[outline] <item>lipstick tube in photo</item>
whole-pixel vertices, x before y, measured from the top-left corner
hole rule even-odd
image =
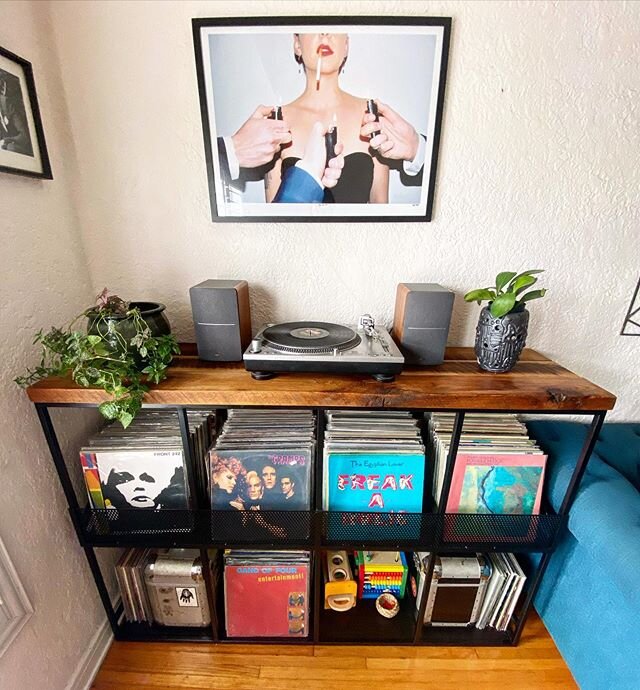
[[[283,120],[282,107],[279,105],[275,105],[267,119],[278,120],[280,121]]]
[[[378,112],[378,108],[376,103],[374,99],[367,99],[366,112],[375,115],[375,122],[379,122]],[[369,136],[369,140],[373,139],[376,135],[380,133],[379,129],[378,131],[372,132]]]
[[[338,133],[337,126],[334,122],[334,125],[329,129],[325,135],[326,160],[328,164],[328,161],[336,156],[335,148],[337,143],[337,137]]]

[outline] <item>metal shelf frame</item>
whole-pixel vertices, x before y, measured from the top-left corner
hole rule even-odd
[[[455,410],[455,419],[438,511],[407,515],[406,519],[417,526],[417,537],[405,539],[390,536],[370,541],[359,539],[330,539],[329,533],[334,514],[322,511],[322,451],[324,435],[324,407],[310,407],[317,411],[317,454],[311,490],[315,509],[301,514],[308,528],[303,537],[288,540],[234,538],[233,531],[220,532],[226,516],[204,504],[195,487],[195,459],[189,442],[187,410],[200,408],[224,411],[224,407],[201,405],[145,405],[145,407],[177,410],[187,470],[190,492],[198,503],[192,511],[170,511],[175,519],[163,528],[154,523],[135,533],[115,524],[106,511],[95,511],[80,505],[49,412],[50,408],[98,407],[87,403],[34,403],[68,505],[70,517],[86,557],[103,605],[116,639],[136,641],[198,641],[220,643],[271,643],[437,645],[518,645],[532,603],[550,559],[565,529],[569,512],[606,415],[606,411],[562,410]],[[211,614],[211,625],[204,629],[166,628],[156,625],[134,624],[124,621],[122,606],[113,607],[94,549],[133,546],[161,547],[179,546],[199,548],[203,564],[208,563],[207,549],[238,546],[245,547],[251,544],[264,548],[306,549],[313,552],[313,586],[309,637],[303,639],[225,638],[220,584],[212,581],[210,568],[205,568],[207,592]],[[506,632],[468,628],[432,628],[421,625],[427,604],[426,587],[416,615],[415,601],[410,594],[401,602],[401,613],[390,621],[383,619],[363,600],[351,611],[338,614],[323,609],[322,584],[322,553],[329,548],[374,548],[429,551],[439,554],[494,550],[542,553],[541,558],[527,581],[527,588]],[[557,514],[550,511],[537,516],[450,515],[445,510],[466,411],[483,412],[589,416],[591,423]],[[450,540],[451,530],[458,523],[465,535],[473,534],[475,524],[493,517],[494,540]],[[544,532],[543,540],[521,538],[523,529],[530,535],[531,524],[537,536]],[[504,537],[515,530],[517,535],[510,540]],[[430,410],[411,410],[421,414]],[[427,582],[433,572],[426,572]]]

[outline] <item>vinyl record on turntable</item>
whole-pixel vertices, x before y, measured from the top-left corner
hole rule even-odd
[[[360,344],[361,340],[360,336],[352,329],[342,325],[320,322],[306,321],[302,322],[292,322],[273,325],[265,328],[262,334],[263,339],[274,349],[294,353],[326,353],[335,350],[342,351],[350,349]]]

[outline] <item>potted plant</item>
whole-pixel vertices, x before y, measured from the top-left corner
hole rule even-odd
[[[110,295],[106,289],[97,298],[96,304],[77,316],[66,329],[52,328],[46,333],[39,331],[34,341],[42,346],[41,363],[25,375],[16,378],[15,382],[24,387],[50,376],[64,376],[69,374],[76,383],[84,387],[100,387],[110,395],[111,399],[99,405],[99,410],[106,418],[119,420],[126,429],[141,407],[144,394],[149,390],[148,383],[158,383],[166,377],[166,370],[174,355],[180,352],[176,339],[170,332],[170,325],[163,313],[164,304],[149,302],[126,302],[115,295]],[[73,328],[82,317],[87,317],[87,333]]]
[[[495,286],[469,291],[464,298],[467,302],[477,301],[480,305],[484,300],[490,303],[481,310],[476,332],[475,352],[479,366],[489,372],[500,373],[510,371],[515,365],[525,344],[528,329],[529,313],[525,306],[527,302],[545,296],[546,289],[529,290],[537,281],[536,275],[544,270],[528,270],[521,273],[506,271],[496,275]]]

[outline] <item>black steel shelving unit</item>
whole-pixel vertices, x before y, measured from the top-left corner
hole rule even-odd
[[[276,643],[506,646],[518,644],[535,593],[567,521],[569,511],[606,414],[606,410],[517,410],[513,411],[591,416],[592,420],[583,447],[579,453],[559,511],[555,513],[547,505],[539,516],[448,514],[444,511],[466,410],[452,410],[456,415],[439,510],[413,514],[323,512],[321,508],[322,447],[324,432],[324,408],[316,408],[318,451],[315,464],[314,511],[264,511],[254,514],[209,510],[204,504],[191,511],[168,510],[149,513],[133,510],[94,510],[80,504],[49,413],[49,407],[75,408],[88,405],[69,403],[36,403],[36,408],[67,502],[80,545],[84,551],[116,639],[134,641],[245,642]],[[163,627],[125,622],[121,605],[114,609],[95,552],[95,548],[131,547],[182,547],[199,549],[204,564],[208,562],[209,549],[256,546],[260,548],[307,549],[315,553],[309,637],[303,638],[226,638],[221,582],[212,582],[210,568],[204,568],[212,623],[205,629]],[[364,600],[348,612],[339,613],[323,609],[321,553],[328,549],[426,550],[441,554],[494,551],[541,554],[536,567],[529,573],[526,589],[506,632],[487,629],[422,626],[427,596],[417,606],[409,587],[397,617],[388,620],[376,613],[374,601]],[[187,410],[196,407],[223,410],[222,406],[156,405],[177,410],[190,483],[194,484],[195,460],[189,443]],[[367,540],[362,521],[370,521],[368,531],[375,531],[375,539]],[[509,410],[472,410],[503,413]],[[200,495],[191,485],[191,496]],[[425,506],[429,503],[425,487]]]

